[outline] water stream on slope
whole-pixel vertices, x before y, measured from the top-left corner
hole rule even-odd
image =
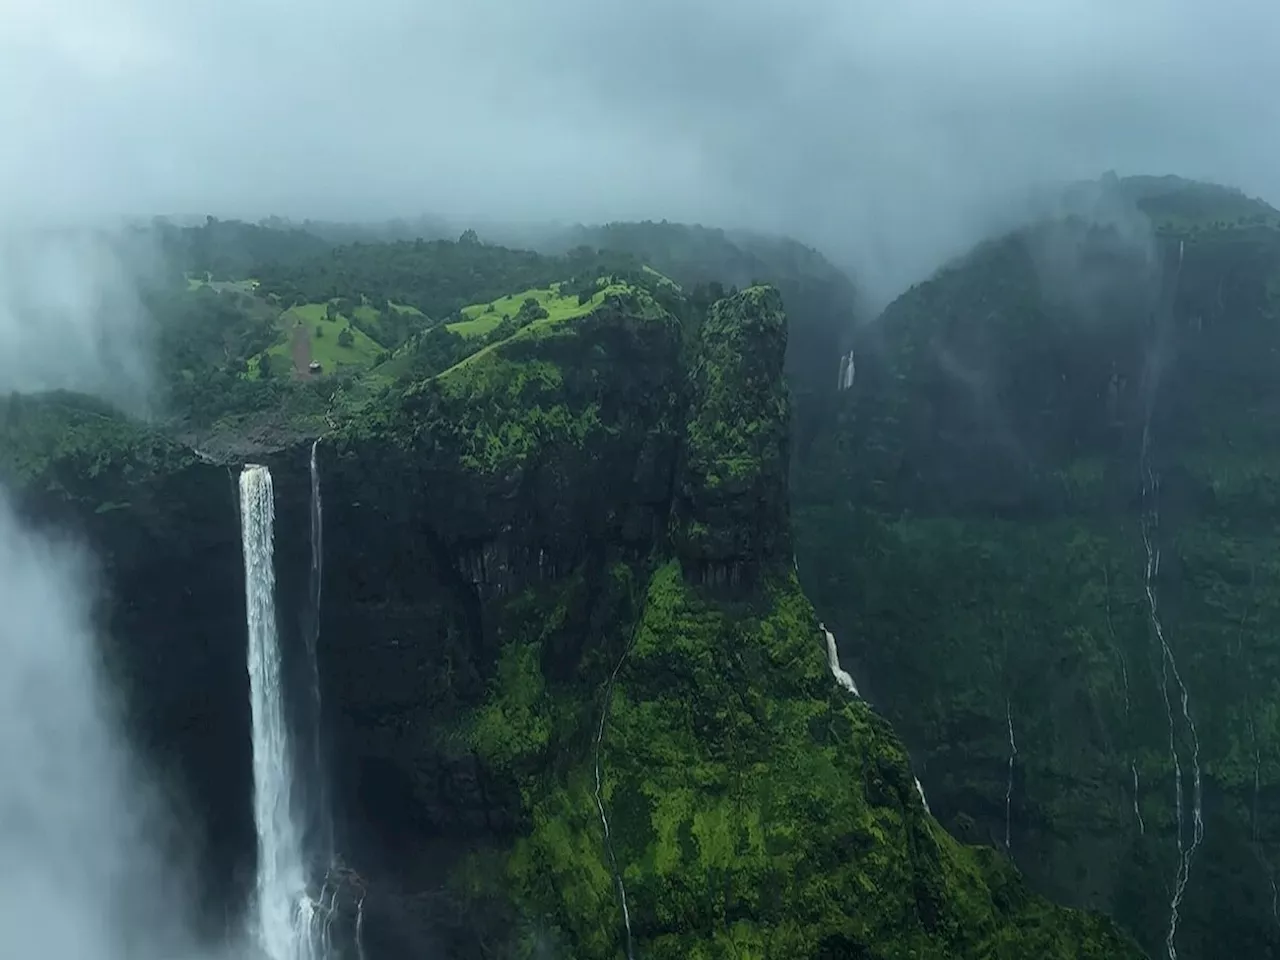
[[[829,670],[835,680],[848,694],[862,699],[855,681],[850,673],[842,667],[839,656],[837,643],[833,633],[822,623],[818,624],[823,633],[825,638],[827,660]],[[913,774],[913,782],[926,813],[931,813],[925,794],[924,789],[918,777]]]
[[[1139,460],[1142,483],[1141,534],[1145,553],[1144,590],[1147,602],[1149,622],[1159,647],[1161,666],[1160,689],[1168,721],[1170,755],[1174,773],[1177,861],[1170,903],[1170,916],[1166,939],[1166,949],[1169,960],[1177,960],[1176,940],[1181,906],[1189,880],[1193,858],[1205,834],[1202,813],[1202,783],[1197,730],[1190,711],[1188,690],[1182,679],[1172,648],[1167,639],[1160,616],[1155,586],[1160,569],[1160,550],[1157,540],[1159,525],[1159,477],[1151,463],[1151,419],[1159,373],[1159,356],[1151,359],[1148,373],[1149,381]],[[1186,836],[1183,768],[1177,745],[1177,727],[1169,694],[1170,675],[1177,687],[1182,715],[1191,745],[1191,769],[1193,780],[1191,833],[1189,843]],[[1171,290],[1176,293],[1185,250],[1184,244],[1180,241],[1177,268]],[[1171,308],[1170,302],[1161,305],[1161,315],[1165,316]]]

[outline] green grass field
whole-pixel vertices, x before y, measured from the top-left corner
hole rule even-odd
[[[310,338],[310,360],[320,362],[324,375],[345,371],[360,371],[372,368],[383,351],[382,347],[365,333],[354,326],[350,327],[352,342],[350,346],[342,346],[339,342],[340,333],[349,326],[348,320],[340,316],[330,319],[327,314],[327,303],[311,303],[290,308],[283,312],[277,321],[281,338],[265,352],[272,357],[272,364],[279,370],[293,371],[293,338],[299,323]],[[249,362],[248,376],[252,379],[258,376],[256,355]]]
[[[474,316],[468,311],[482,311],[476,319],[496,317],[487,329],[491,329],[501,321],[503,305],[515,304],[509,311],[513,317],[526,298],[533,297],[548,311],[548,316],[535,321],[505,340],[490,344],[438,375],[441,378],[460,370],[492,352],[503,344],[514,340],[540,336],[551,328],[570,320],[588,315],[598,308],[609,295],[628,293],[632,288],[624,283],[599,281],[600,285],[592,299],[579,304],[577,296],[562,296],[559,292],[559,284],[553,284],[551,288],[529,290],[494,301],[495,309],[492,313],[485,312],[487,305],[482,304],[464,308],[463,315]],[[449,331],[458,332],[456,328],[476,322],[474,319],[448,325]],[[472,333],[468,336],[477,336],[481,334]]]
[[[482,336],[493,330],[501,321],[504,314],[515,318],[525,300],[531,298],[535,300],[548,312],[548,316],[536,323],[557,322],[589,313],[603,301],[607,287],[603,288],[588,303],[580,304],[576,295],[561,295],[561,284],[555,283],[549,287],[530,289],[503,297],[495,301],[467,306],[460,311],[468,319],[446,325],[448,330],[466,338]]]

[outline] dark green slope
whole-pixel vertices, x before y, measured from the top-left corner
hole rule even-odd
[[[960,839],[1005,846],[1041,892],[1116,915],[1153,955],[1165,955],[1176,886],[1182,881],[1175,946],[1181,958],[1280,956],[1273,881],[1280,866],[1280,576],[1275,452],[1280,436],[1280,236],[1273,209],[1223,188],[1152,178],[1122,183],[1141,207],[1109,229],[1074,220],[1040,225],[987,245],[905,294],[861,334],[855,386],[842,395],[836,419],[794,485],[797,553],[804,586],[839,639],[859,684],[907,741],[935,812]]]

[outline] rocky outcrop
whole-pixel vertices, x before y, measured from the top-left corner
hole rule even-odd
[[[585,318],[540,320],[432,380],[398,391],[325,437],[318,450],[324,501],[325,569],[319,640],[325,735],[340,849],[359,884],[344,882],[339,919],[350,927],[353,896],[363,897],[368,955],[522,956],[548,948],[585,958],[759,955],[798,957],[1129,957],[1137,950],[1098,917],[1062,910],[1027,892],[1007,861],[953,841],[924,810],[894,731],[830,678],[820,627],[791,570],[786,494],[787,402],[779,364],[786,332],[776,292],[754,287],[717,304],[700,326],[685,327],[660,300],[673,292],[622,292]],[[139,576],[175,557],[227,550],[228,582],[241,580],[231,484],[224,471],[174,451],[176,466],[156,460],[153,482],[176,484],[163,512],[201,519],[181,545],[156,544],[111,568],[110,591],[122,609],[138,602]],[[307,621],[309,449],[300,445],[267,458],[276,479],[278,600],[284,644],[297,651]],[[244,613],[213,577],[173,562],[168,575],[204,576],[220,624]],[[172,639],[175,625],[155,618],[121,639],[142,649]],[[222,644],[241,663],[243,624],[226,622]],[[139,694],[158,731],[178,713]],[[120,522],[148,523],[127,507]],[[234,709],[248,700],[243,676]]]
[[[1280,949],[1272,882],[1280,860],[1275,743],[1275,589],[1268,572],[1275,499],[1266,480],[1276,439],[1274,359],[1280,279],[1280,232],[1255,222],[1193,224],[1182,206],[1153,231],[1131,234],[1078,221],[1049,224],[988,245],[904,296],[862,334],[855,383],[819,445],[824,460],[804,469],[794,482],[797,553],[805,587],[836,634],[860,687],[909,744],[934,812],[960,839],[1006,848],[1037,889],[1057,899],[1116,915],[1152,955],[1164,955],[1176,899],[1178,957],[1265,956]]]
[[[773,288],[753,287],[714,304],[702,330],[701,345],[692,374],[692,398],[684,439],[683,458],[675,504],[675,547],[684,570],[700,583],[752,588],[762,570],[790,558],[787,488],[789,406],[783,378],[782,360],[786,344],[786,326],[780,298]]]

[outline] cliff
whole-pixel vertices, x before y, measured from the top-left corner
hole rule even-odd
[[[366,944],[371,958],[435,950],[446,956],[705,957],[1139,957],[1138,951],[1102,918],[1056,907],[1028,891],[1006,859],[952,840],[923,808],[902,746],[888,724],[831,678],[819,624],[793,573],[787,499],[788,405],[782,370],[787,328],[777,292],[757,286],[715,303],[703,317],[670,290],[629,287],[579,317],[540,319],[434,378],[398,388],[342,423],[318,445],[324,509],[324,572],[318,648],[328,767],[343,856],[368,889]],[[73,433],[51,450],[40,444],[78,416],[47,402],[21,401],[11,423],[44,425],[21,434],[24,454],[3,462],[7,480],[21,485],[27,510],[84,533],[105,557],[107,630],[145,730],[190,761],[182,775],[189,794],[212,781],[196,736],[216,738],[227,759],[204,821],[224,847],[212,862],[230,891],[245,860],[249,789],[241,576],[235,506],[228,471],[119,419],[104,463],[83,458],[93,436]],[[267,457],[276,479],[278,600],[283,640],[296,652],[308,623],[309,444]]]
[[[1050,222],[988,244],[903,296],[859,336],[856,377],[818,444],[823,458],[795,480],[796,543],[802,579],[865,693],[907,742],[936,814],[957,838],[1007,849],[1036,889],[1054,899],[1111,913],[1155,956],[1175,947],[1179,958],[1280,955],[1273,894],[1280,853],[1276,697],[1273,449],[1280,249],[1275,212],[1216,188],[1156,180],[1140,184],[1139,207],[1107,226],[1081,219]]]

